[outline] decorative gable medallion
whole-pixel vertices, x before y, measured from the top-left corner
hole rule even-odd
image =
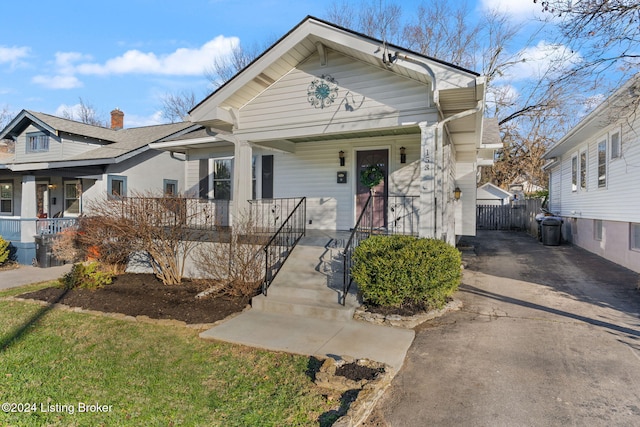
[[[338,95],[338,85],[336,80],[328,74],[327,75],[323,75],[319,78],[314,79],[308,87],[307,92],[307,98],[309,103],[316,108],[322,109],[331,105]]]

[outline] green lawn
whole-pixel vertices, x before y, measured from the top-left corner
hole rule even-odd
[[[169,426],[174,425],[197,426],[247,426],[330,425],[336,416],[330,414],[336,403],[328,402],[306,373],[311,363],[309,358],[257,350],[199,339],[196,332],[186,328],[129,322],[105,317],[45,308],[32,303],[9,301],[0,301],[0,403],[15,403],[18,410],[23,404],[30,404],[31,413],[0,413],[0,425],[21,426]],[[82,405],[101,405],[107,412],[80,412]],[[21,293],[13,289],[0,295]]]

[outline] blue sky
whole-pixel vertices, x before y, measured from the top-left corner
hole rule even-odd
[[[63,109],[71,109],[82,99],[106,119],[109,111],[116,107],[125,112],[125,127],[161,123],[159,111],[163,94],[192,90],[200,100],[212,90],[203,73],[217,55],[225,55],[233,44],[240,42],[245,46],[263,45],[282,36],[308,15],[325,19],[331,0],[284,0],[110,0],[103,2],[68,0],[56,2],[42,0],[29,2],[2,2],[3,27],[0,42],[0,110],[6,108],[14,114],[25,109],[60,115]],[[510,14],[514,20],[530,19],[535,6],[531,0],[467,0],[468,8],[478,12],[488,7],[495,7]],[[417,7],[421,0],[396,0],[405,12]]]

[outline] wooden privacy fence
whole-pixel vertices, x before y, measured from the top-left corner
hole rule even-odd
[[[479,230],[514,230],[525,231],[533,235],[537,235],[537,229],[538,225],[535,219],[536,215],[541,212],[541,205],[542,201],[539,199],[527,199],[503,206],[487,205],[478,205],[476,211],[476,228]]]

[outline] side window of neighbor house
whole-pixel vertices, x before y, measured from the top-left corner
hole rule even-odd
[[[26,147],[26,152],[28,153],[49,152],[49,138],[47,134],[41,133],[31,133],[26,136],[27,140]]]
[[[232,159],[214,159],[213,164],[213,185],[214,199],[223,200],[231,200]]]
[[[572,192],[576,192],[577,190],[578,178],[578,158],[577,156],[573,156],[571,160],[571,188]]]
[[[0,214],[6,214],[13,215],[13,183],[9,182],[2,182],[0,185]]]
[[[585,150],[580,153],[580,187],[581,191],[586,191],[587,189],[587,151]]]
[[[607,143],[606,138],[598,143],[597,148],[598,179],[597,180],[599,189],[600,188],[606,187],[607,181]]]
[[[64,181],[64,213],[73,215],[80,213],[80,206],[81,186],[80,181]]]
[[[631,223],[630,226],[630,245],[631,249],[636,251],[640,251],[640,223]]]
[[[602,241],[603,233],[603,221],[601,220],[594,220],[594,239],[598,241]]]
[[[621,133],[619,129],[610,133],[610,155],[611,159],[615,159],[621,157]]]
[[[164,179],[163,182],[163,191],[165,196],[174,196],[178,194],[178,181],[176,180],[172,180]]]
[[[108,175],[107,182],[107,194],[109,198],[115,198],[126,197],[127,193],[127,177],[125,176]]]

